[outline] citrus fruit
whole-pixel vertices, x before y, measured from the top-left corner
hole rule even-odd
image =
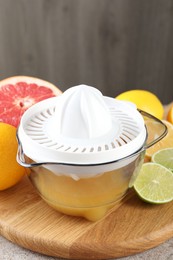
[[[169,122],[173,124],[173,104],[172,104],[168,112],[167,119]]]
[[[5,123],[0,122],[0,127],[0,190],[4,190],[11,187],[20,181],[23,176],[24,176],[25,172],[25,168],[19,165],[16,160],[17,149],[18,143],[17,145],[16,134],[16,129],[15,127]]]
[[[151,114],[160,119],[162,119],[163,118],[164,110],[163,106],[161,102],[158,98],[157,96],[150,92],[145,90],[130,90],[125,92],[124,92],[117,96],[116,99],[121,100],[129,101],[135,103],[138,109],[144,110],[145,111]]]
[[[153,154],[152,159],[153,162],[160,164],[172,171],[173,171],[173,148],[168,148],[160,150]]]
[[[16,127],[19,125],[20,119],[24,112],[32,105],[40,101],[60,94],[61,92],[57,87],[50,83],[46,81],[36,78],[25,76],[14,76],[0,81],[0,122],[4,122],[12,125]]]
[[[134,188],[138,195],[144,200],[151,203],[158,204],[165,203],[173,200],[173,173],[162,165],[155,163],[147,163],[143,164],[138,176],[134,184]]]
[[[151,147],[146,150],[146,158],[147,156],[150,160],[152,156],[152,155],[158,151],[165,148],[173,148],[173,125],[167,121],[165,120],[163,120],[163,123],[167,126],[168,130],[168,132],[166,136],[161,140]],[[151,138],[152,141],[154,137],[155,136],[159,135],[158,132],[161,129],[158,129],[158,124],[156,123],[155,125],[147,123],[147,128],[149,135],[149,142]]]

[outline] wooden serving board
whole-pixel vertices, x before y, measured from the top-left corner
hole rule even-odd
[[[50,207],[41,199],[26,177],[18,185],[8,190],[0,192],[0,233],[9,240],[25,248],[47,255],[72,259],[104,259],[120,257],[129,255],[144,251],[148,249],[156,246],[173,236],[173,202],[162,205],[152,205],[141,201],[133,191],[129,193],[119,206],[112,208],[103,219],[97,222],[90,222],[82,218],[72,217],[61,214]]]

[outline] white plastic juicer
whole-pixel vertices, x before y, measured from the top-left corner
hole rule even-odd
[[[50,205],[59,211],[68,214],[78,216],[82,216],[90,220],[96,220],[104,216],[109,208],[122,199],[128,189],[133,183],[142,164],[146,148],[147,148],[162,138],[166,133],[166,126],[159,120],[144,112],[139,112],[134,104],[127,102],[119,101],[113,98],[103,96],[99,90],[85,85],[80,85],[69,89],[59,96],[42,101],[29,108],[23,115],[17,134],[19,146],[17,159],[20,164],[31,169],[30,180],[39,192],[42,198]],[[155,122],[163,128],[162,134],[146,146],[147,135],[147,131],[142,114],[151,121]]]

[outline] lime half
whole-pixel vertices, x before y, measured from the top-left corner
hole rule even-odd
[[[146,163],[144,164],[143,164],[139,174],[134,184],[134,188],[138,195],[144,200],[151,203],[155,204],[159,204],[168,202],[173,200],[173,173],[162,165],[155,163]]]
[[[170,170],[173,171],[173,148],[167,148],[160,150],[153,154],[152,159],[153,162],[158,163],[164,166]]]

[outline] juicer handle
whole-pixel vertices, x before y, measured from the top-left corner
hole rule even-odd
[[[18,128],[17,131],[16,136],[18,144],[18,148],[16,158],[17,162],[22,166],[26,168],[30,168],[35,167],[46,165],[52,164],[53,165],[67,165],[67,164],[68,163],[58,162],[33,162],[30,158],[30,161],[28,162],[26,161],[25,156],[22,145],[19,138],[18,133]],[[69,165],[71,165],[72,166],[76,164],[74,164],[70,163],[72,164],[68,164]]]
[[[146,143],[148,139],[150,139],[149,132],[149,124],[147,128],[147,120],[148,122],[148,123],[153,124],[153,127],[157,125],[161,128],[159,129],[157,130],[161,130],[157,132],[159,133],[155,133],[155,137],[153,137],[153,140],[148,140],[150,141],[144,145],[142,150],[145,150],[149,148],[158,142],[167,135],[168,131],[168,129],[166,125],[159,119],[152,115],[142,110],[138,109],[139,113],[140,112],[144,119],[147,132],[147,138]]]
[[[16,135],[16,136],[18,144],[18,148],[16,158],[17,162],[22,166],[26,168],[29,168],[43,165],[43,163],[33,163],[35,162],[30,163],[26,162],[24,154],[22,145],[18,136],[18,129]]]

